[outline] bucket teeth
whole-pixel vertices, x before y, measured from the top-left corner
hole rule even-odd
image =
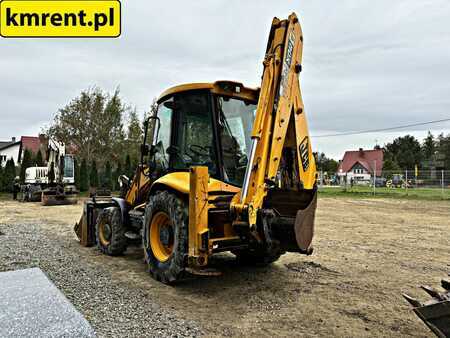
[[[404,293],[401,295],[414,307],[420,307],[424,305],[418,300]]]
[[[432,297],[440,301],[447,299],[442,295],[435,289],[429,286],[425,285],[424,285],[420,287]]]

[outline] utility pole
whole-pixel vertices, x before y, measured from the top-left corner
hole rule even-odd
[[[376,190],[376,161],[374,161],[374,165],[373,178],[373,193],[375,196]]]
[[[406,195],[408,195],[408,171],[406,168],[405,173],[405,183]]]

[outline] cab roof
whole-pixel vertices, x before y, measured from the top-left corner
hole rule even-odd
[[[220,80],[212,83],[189,83],[175,86],[168,89],[163,92],[159,97],[157,101],[159,103],[169,96],[178,93],[194,90],[208,90],[213,93],[226,96],[235,97],[250,101],[256,103],[258,99],[259,93],[259,88],[250,88],[246,87],[241,83],[233,81],[224,80]]]

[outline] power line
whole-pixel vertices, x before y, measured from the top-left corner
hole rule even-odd
[[[361,131],[347,132],[332,134],[328,134],[312,136],[310,137],[317,138],[332,137],[341,136],[354,135],[371,133],[378,132],[394,130],[412,127],[426,125],[433,124],[450,121],[450,117],[446,119],[436,120],[430,121],[411,124],[392,127],[376,129],[372,129],[366,130]]]

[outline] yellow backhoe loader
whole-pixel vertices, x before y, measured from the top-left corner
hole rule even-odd
[[[263,64],[264,68],[260,89],[252,89],[233,81],[185,84],[168,89],[158,98],[156,111],[144,122],[144,139],[141,149],[141,160],[132,181],[121,175],[123,190],[121,197],[113,198],[95,197],[85,203],[82,218],[74,228],[83,246],[96,245],[104,254],[117,255],[124,253],[130,240],[142,239],[143,249],[150,274],[160,282],[171,283],[188,274],[211,274],[208,264],[211,254],[227,251],[232,252],[241,262],[253,264],[270,264],[287,251],[311,255],[315,213],[317,202],[315,160],[313,156],[299,84],[302,56],[303,38],[300,24],[296,15],[292,13],[287,20],[273,19]]]

